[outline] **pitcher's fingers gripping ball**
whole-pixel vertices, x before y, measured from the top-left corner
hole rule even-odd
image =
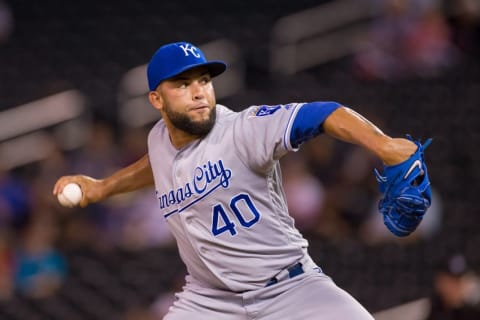
[[[391,166],[384,166],[383,176],[375,169],[374,173],[378,182],[379,188],[384,197],[380,200],[378,205],[379,211],[383,214],[384,222],[388,229],[394,234],[400,237],[407,236],[415,230],[422,220],[424,215],[431,204],[431,194],[430,183],[424,158],[424,150],[431,144],[432,139],[428,139],[423,145],[418,141],[414,141],[408,134],[407,138],[415,143],[418,147],[416,151],[410,158],[399,164]]]
[[[59,194],[58,192],[57,198],[59,202],[62,206],[71,208],[79,205],[81,200],[82,200],[83,194],[81,189],[79,185],[75,183],[68,183],[63,189]]]

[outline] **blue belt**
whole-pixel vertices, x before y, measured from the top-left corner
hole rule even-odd
[[[266,287],[270,286],[277,283],[282,280],[285,277],[281,277],[281,276],[284,271],[288,271],[288,278],[292,278],[299,275],[304,273],[305,272],[303,268],[302,263],[299,262],[294,265],[286,269],[281,272],[276,276],[270,279],[265,286]]]

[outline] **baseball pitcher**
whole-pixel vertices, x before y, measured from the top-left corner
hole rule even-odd
[[[416,229],[432,200],[423,151],[426,146],[410,138],[391,138],[354,111],[335,102],[315,102],[252,106],[238,113],[216,103],[212,79],[227,69],[223,61],[208,61],[198,47],[186,42],[166,44],[156,51],[148,65],[149,102],[163,116],[152,128],[148,137],[148,154],[136,162],[106,178],[98,179],[81,175],[61,177],[52,191],[57,195],[68,182],[80,184],[83,194],[80,206],[84,207],[113,195],[153,185],[158,203],[157,214],[163,215],[176,239],[180,255],[188,270],[185,284],[165,318],[169,320],[192,319],[260,319],[264,320],[293,319],[373,319],[369,312],[350,295],[335,284],[309,256],[307,240],[300,234],[289,214],[282,183],[279,159],[289,152],[295,152],[306,141],[322,133],[365,148],[380,158],[385,165],[381,173],[375,172],[383,196],[379,208],[388,229],[398,236],[406,236]]]

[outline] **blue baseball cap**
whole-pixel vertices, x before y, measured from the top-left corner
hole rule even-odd
[[[216,60],[208,61],[201,50],[197,47],[187,42],[177,42],[164,45],[157,50],[152,57],[147,67],[147,76],[150,90],[153,91],[163,81],[173,77],[183,72],[195,67],[204,66],[208,68],[209,72],[212,77],[218,76],[226,70],[227,66],[223,61]]]

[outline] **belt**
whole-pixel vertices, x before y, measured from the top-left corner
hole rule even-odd
[[[298,262],[298,263],[283,270],[278,274],[274,277],[269,280],[265,286],[266,287],[273,285],[277,283],[282,280],[289,278],[293,278],[301,274],[305,273],[303,266],[301,262]]]

